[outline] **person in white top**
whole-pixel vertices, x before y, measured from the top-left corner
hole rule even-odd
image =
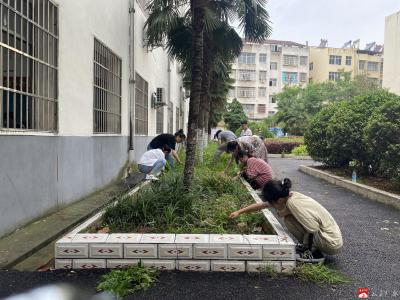
[[[241,122],[241,128],[242,128],[241,132],[240,137],[247,136],[251,136],[253,135],[251,130],[248,126],[248,122],[245,120]]]
[[[286,178],[282,182],[275,180],[269,181],[264,185],[262,193],[263,203],[256,203],[234,212],[230,216],[230,218],[237,218],[241,213],[260,210],[265,208],[272,207],[276,209],[279,216],[284,218],[285,225],[290,233],[297,239],[300,244],[295,248],[299,254],[298,260],[302,262],[324,262],[324,253],[332,255],[338,253],[343,245],[343,241],[341,231],[338,225],[332,216],[323,206],[313,199],[307,196],[297,192],[290,192],[291,184],[290,179]]]
[[[166,164],[166,157],[171,153],[171,149],[168,145],[164,145],[161,149],[154,149],[146,151],[141,157],[138,163],[138,167],[140,172],[146,174],[146,180],[157,180],[158,178],[154,176],[163,170]]]

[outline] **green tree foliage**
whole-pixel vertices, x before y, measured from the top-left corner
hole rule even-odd
[[[228,129],[234,132],[241,126],[241,122],[248,119],[240,103],[237,99],[233,99],[233,101],[227,105],[227,110],[225,114],[224,115],[224,121]]]
[[[275,117],[276,122],[280,123],[285,131],[295,135],[303,135],[310,119],[324,107],[332,103],[351,99],[368,91],[375,90],[377,86],[366,79],[364,76],[359,76],[351,81],[345,72],[338,81],[331,81],[320,83],[311,83],[305,87],[292,87],[286,86],[281,93],[277,94],[278,112]]]
[[[367,126],[365,130],[365,142],[368,146],[370,153],[375,159],[374,166],[382,176],[400,179],[400,97],[391,97],[392,99],[387,102],[374,112],[370,118]]]

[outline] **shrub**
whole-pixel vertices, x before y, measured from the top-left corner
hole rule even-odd
[[[376,159],[372,162],[375,169],[383,176],[396,179],[400,179],[400,97],[396,100],[394,99],[384,104],[374,112],[370,118],[367,126],[365,130],[365,142],[368,146],[372,157]]]
[[[306,156],[308,155],[307,146],[305,145],[300,145],[293,149],[291,153],[298,156]]]
[[[291,153],[293,149],[301,145],[303,144],[300,142],[295,142],[285,141],[281,142],[277,141],[267,141],[269,140],[265,141],[265,143],[269,154],[274,154]]]
[[[227,126],[228,129],[234,132],[240,127],[241,123],[241,121],[246,120],[247,120],[247,117],[240,102],[235,99],[232,102],[227,105],[227,110],[225,114],[224,115],[224,121]]]

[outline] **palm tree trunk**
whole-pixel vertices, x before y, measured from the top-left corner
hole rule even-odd
[[[188,129],[186,159],[184,171],[184,181],[183,183],[186,189],[190,189],[194,173],[194,168],[196,148],[196,139],[198,131],[198,119],[200,107],[200,103],[203,57],[203,41],[204,19],[204,10],[207,0],[192,0],[191,3],[193,32],[193,53],[191,85],[190,103],[189,108]]]

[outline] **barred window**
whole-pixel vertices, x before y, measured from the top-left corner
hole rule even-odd
[[[342,56],[330,55],[329,58],[329,64],[334,65],[341,65],[341,62]]]
[[[168,103],[168,133],[173,133],[173,104],[170,100]]]
[[[120,58],[101,42],[94,38],[94,99],[93,103],[94,123],[94,133],[121,133],[121,92],[122,62]]]
[[[156,111],[156,133],[159,134],[163,133],[164,129],[164,107],[158,107]]]
[[[58,92],[57,88],[58,76],[58,7],[49,0],[39,1],[0,1],[0,69],[2,73],[0,77],[0,94],[1,98],[0,109],[0,130],[11,130],[54,132],[57,131],[58,105]]]
[[[264,87],[259,87],[258,90],[258,96],[261,97],[266,97],[266,88]]]
[[[143,79],[138,73],[136,73],[135,96],[135,134],[146,135],[148,134],[148,82]]]
[[[238,87],[237,96],[243,98],[247,98],[254,97],[255,95],[255,88],[253,87]]]
[[[242,52],[238,58],[238,63],[241,64],[255,64],[256,57],[256,53],[252,53]]]
[[[275,78],[271,78],[269,81],[269,86],[273,87],[271,86],[277,86],[277,79]]]
[[[300,65],[303,65],[304,66],[308,64],[308,57],[306,56],[300,56]]]
[[[300,82],[307,82],[307,73],[300,73]]]
[[[294,72],[282,72],[282,82],[285,84],[294,84],[298,83],[298,73]]]
[[[259,56],[259,60],[260,64],[266,64],[267,62],[267,54],[264,53],[260,53]]]
[[[366,63],[368,63],[364,60],[360,60],[359,63],[359,68],[360,70],[364,70],[366,66]]]
[[[238,80],[243,81],[255,81],[256,79],[256,71],[254,70],[239,70],[239,76]]]
[[[270,65],[270,70],[277,70],[278,66],[277,62],[271,62]]]
[[[298,56],[294,55],[284,55],[284,65],[289,66],[298,66]]]
[[[266,105],[264,104],[258,104],[258,113],[266,113]]]
[[[339,73],[337,72],[329,72],[329,80],[334,81],[340,80],[339,79]]]
[[[378,62],[368,62],[367,65],[367,69],[368,71],[377,72],[379,70],[379,66]]]
[[[265,82],[267,78],[267,72],[265,71],[259,71],[259,78],[260,82]]]
[[[352,65],[352,56],[346,56],[346,65]]]
[[[249,118],[253,118],[254,116],[254,114],[255,104],[242,104],[243,109],[245,113]]]
[[[180,110],[177,106],[176,108],[176,121],[175,119],[176,125],[176,131],[177,131],[181,128],[180,123]]]

